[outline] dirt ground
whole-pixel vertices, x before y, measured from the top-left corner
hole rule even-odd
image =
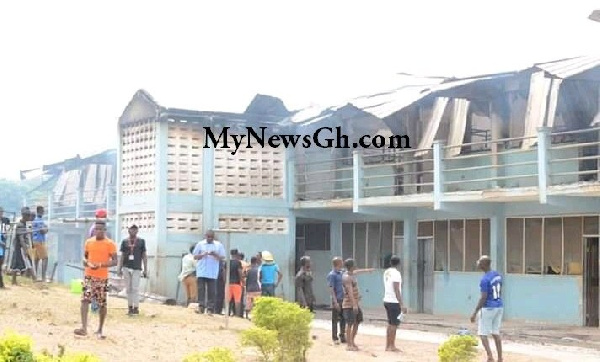
[[[229,319],[229,330],[224,330],[225,320],[223,316],[199,316],[189,309],[142,302],[139,316],[129,318],[126,314],[127,305],[125,299],[113,298],[109,299],[109,312],[104,332],[108,337],[104,340],[95,339],[92,333],[87,337],[75,337],[72,331],[80,325],[79,308],[79,296],[71,294],[64,286],[24,283],[22,286],[12,287],[0,291],[0,333],[9,330],[32,336],[35,342],[34,348],[39,351],[47,349],[56,353],[59,344],[65,346],[67,351],[87,351],[96,354],[104,361],[116,362],[157,361],[179,362],[189,353],[206,350],[217,345],[234,349],[240,358],[246,361],[256,360],[256,353],[252,350],[239,347],[239,332],[251,325],[248,321],[237,318]],[[386,341],[382,337],[358,335],[357,343],[363,350],[359,352],[347,352],[342,345],[336,346],[331,343],[328,330],[313,329],[314,344],[309,353],[308,361],[326,361],[364,362],[373,361],[437,361],[437,345],[417,342],[397,341],[402,353],[393,353],[382,351]],[[531,361],[542,362],[546,360],[507,353],[504,360],[518,362]],[[91,314],[89,333],[97,327],[97,314]]]

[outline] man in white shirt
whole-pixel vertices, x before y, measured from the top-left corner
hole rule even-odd
[[[395,346],[396,333],[397,328],[400,323],[400,317],[401,313],[406,313],[406,309],[403,305],[402,301],[401,290],[402,279],[400,271],[398,270],[400,265],[400,258],[395,255],[390,258],[390,267],[386,269],[383,276],[385,292],[383,300],[387,315],[388,320],[388,324],[386,336],[386,351],[397,352],[401,351]]]

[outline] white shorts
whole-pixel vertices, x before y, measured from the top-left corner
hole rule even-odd
[[[482,308],[478,314],[478,335],[480,336],[499,335],[502,322],[503,312],[503,308]]]

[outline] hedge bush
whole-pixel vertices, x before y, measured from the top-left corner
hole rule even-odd
[[[301,362],[306,361],[306,353],[312,345],[310,334],[310,326],[313,319],[313,313],[295,303],[288,302],[278,298],[270,297],[260,297],[255,301],[252,313],[252,321],[258,329],[253,329],[242,332],[242,342],[248,345],[253,345],[261,352],[263,359],[269,360],[273,358],[276,362]],[[260,332],[267,333],[267,336],[259,336]],[[276,336],[276,344],[272,337]]]
[[[206,352],[202,353],[194,353],[189,355],[184,358],[183,362],[235,362],[235,358],[231,350],[225,348],[215,347]]]
[[[439,347],[438,352],[439,362],[470,362],[475,360],[477,356],[477,350],[478,342],[477,338],[471,335],[453,335]]]
[[[37,354],[33,352],[33,340],[29,336],[17,334],[13,332],[6,332],[0,339],[0,362],[100,362],[99,358],[91,354],[83,353],[74,353],[66,354],[64,347],[59,345],[59,353],[55,356],[51,354],[47,351]]]

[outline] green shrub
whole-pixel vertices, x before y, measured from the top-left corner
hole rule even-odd
[[[27,336],[21,335],[11,332],[6,332],[0,339],[0,362],[36,362],[32,350],[33,342],[31,338]]]
[[[452,336],[439,347],[438,352],[439,362],[471,362],[477,357],[477,351],[478,341],[476,337],[469,335],[456,335]]]
[[[183,362],[235,362],[235,358],[231,350],[225,348],[215,347],[206,352],[202,353],[194,353],[189,355],[184,358]]]
[[[279,344],[277,331],[267,329],[259,327],[255,327],[242,331],[241,338],[242,346],[249,346],[256,347],[259,351],[261,355],[261,361],[266,362],[272,361],[277,352]]]
[[[314,315],[308,310],[299,306],[298,304],[285,301],[278,298],[270,297],[260,297],[255,302],[252,315],[252,321],[257,327],[276,332],[277,336],[278,345],[276,349],[275,358],[276,362],[300,362],[306,360],[306,352],[313,345],[310,336],[310,325]],[[264,342],[259,339],[258,342]]]
[[[11,332],[7,332],[0,340],[0,362],[100,362],[99,358],[93,355],[84,353],[79,353],[65,354],[64,346],[58,345],[59,353],[55,356],[44,350],[39,354],[34,354],[32,350],[33,342],[29,336],[21,335]]]

